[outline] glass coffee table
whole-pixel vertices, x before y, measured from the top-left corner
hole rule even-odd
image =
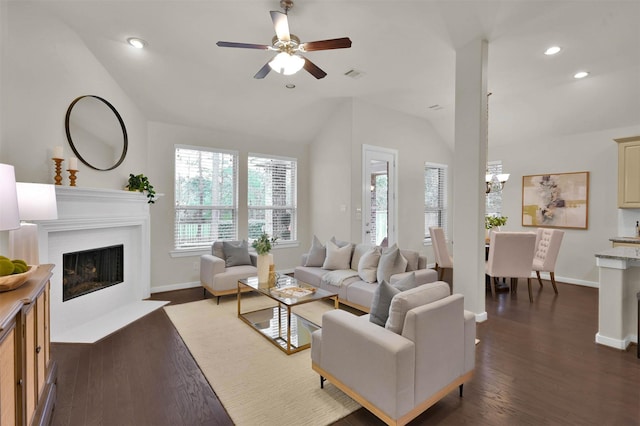
[[[275,285],[271,286],[266,283],[259,283],[257,276],[239,280],[237,296],[238,310],[238,317],[257,331],[288,355],[310,347],[312,332],[320,328],[320,326],[292,312],[293,307],[313,302],[334,298],[334,308],[339,308],[338,294],[316,288],[287,275],[282,275],[277,278]],[[241,306],[242,294],[247,291],[254,292],[267,297],[278,303],[276,306],[246,312],[242,312]]]

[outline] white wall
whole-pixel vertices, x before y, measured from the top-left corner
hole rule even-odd
[[[312,231],[323,241],[335,235],[339,239],[346,239],[356,242],[361,241],[361,220],[356,215],[357,209],[362,208],[362,145],[366,144],[398,150],[398,245],[403,248],[410,248],[426,254],[430,262],[434,262],[431,246],[427,248],[423,245],[424,231],[424,162],[432,162],[451,165],[453,153],[427,122],[421,119],[357,100],[345,102],[324,127],[324,132],[312,143],[311,150],[312,212]],[[341,205],[346,205],[346,212],[341,212]]]
[[[610,239],[623,233],[629,236],[633,235],[632,227],[640,217],[640,210],[625,210],[617,209],[617,144],[614,139],[640,134],[640,125],[630,127],[606,130],[583,134],[531,139],[521,135],[519,143],[490,147],[489,154],[490,160],[503,160],[503,172],[512,174],[503,191],[503,214],[509,217],[506,230],[529,230],[533,228],[521,226],[522,176],[538,174],[588,171],[590,180],[588,222],[588,230],[566,230],[556,268],[556,277],[561,281],[596,286],[598,281],[598,270],[595,264],[595,252],[611,247]]]
[[[194,283],[199,284],[199,253],[184,257],[172,257],[174,238],[174,148],[176,144],[219,148],[239,151],[239,238],[246,239],[248,234],[247,219],[247,158],[249,153],[283,156],[296,158],[298,162],[298,231],[299,245],[295,247],[275,247],[273,251],[275,265],[280,270],[292,269],[299,264],[302,253],[308,250],[310,243],[309,237],[306,231],[309,227],[309,206],[310,199],[308,175],[309,164],[308,157],[309,146],[305,144],[288,144],[266,139],[259,140],[236,133],[232,134],[209,129],[201,129],[155,122],[150,122],[148,128],[149,146],[154,147],[149,150],[149,178],[157,192],[165,194],[151,207],[151,278],[152,292],[160,290],[164,291]]]
[[[4,12],[2,34],[3,57],[1,77],[2,101],[2,125],[0,138],[1,160],[15,165],[17,181],[53,183],[54,169],[51,159],[54,145],[64,146],[65,158],[63,169],[68,165],[68,158],[74,156],[66,139],[64,120],[68,106],[78,96],[89,94],[101,96],[113,104],[124,120],[129,136],[129,147],[127,157],[120,167],[111,171],[96,171],[79,162],[77,186],[101,188],[125,188],[129,173],[146,173],[147,144],[146,119],[131,100],[96,59],[76,33],[57,19],[47,15],[36,4],[21,2],[2,2]],[[68,174],[63,172],[63,185],[69,185]]]

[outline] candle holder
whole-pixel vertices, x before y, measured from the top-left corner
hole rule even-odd
[[[70,186],[75,187],[76,185],[76,178],[77,180],[76,173],[79,171],[77,170],[68,169],[69,174]]]
[[[62,185],[62,177],[61,173],[62,169],[61,165],[64,160],[60,158],[52,158],[52,159],[55,163],[55,168],[56,174],[54,180],[55,178],[55,185]]]

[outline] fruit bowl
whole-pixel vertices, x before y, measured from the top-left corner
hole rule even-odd
[[[36,266],[32,265],[29,265],[27,271],[23,273],[8,275],[0,277],[0,292],[8,291],[13,290],[19,287],[25,283],[29,278],[31,274],[36,270]]]

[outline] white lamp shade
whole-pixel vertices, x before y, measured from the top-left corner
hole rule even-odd
[[[282,74],[286,75],[290,75],[294,74],[299,71],[303,67],[305,62],[303,58],[299,56],[294,54],[292,55],[285,52],[282,52],[275,56],[273,60],[269,62],[270,67],[275,71]]]
[[[55,187],[50,184],[28,183],[17,182],[17,194],[20,220],[53,220],[58,218],[56,198]]]
[[[0,230],[6,230],[17,229],[20,225],[15,177],[15,171],[13,165],[0,164]]]
[[[509,178],[510,174],[498,174],[497,177],[498,181],[502,183],[506,182]]]

